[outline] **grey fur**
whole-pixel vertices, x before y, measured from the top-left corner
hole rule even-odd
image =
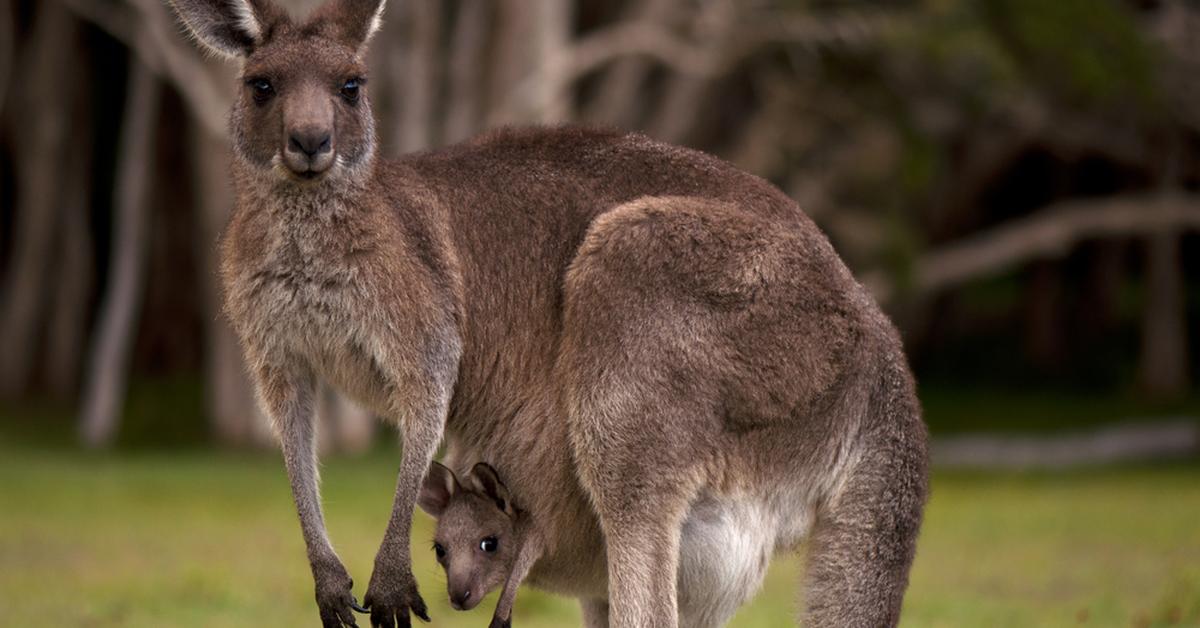
[[[725,535],[743,510],[771,517],[775,545],[792,545],[812,526],[807,626],[895,624],[925,500],[926,434],[897,334],[813,223],[778,189],[707,155],[629,134],[571,127],[499,131],[451,148],[392,161],[377,158],[373,118],[361,55],[381,7],[376,0],[335,0],[296,23],[268,0],[246,0],[233,11],[225,0],[171,0],[185,21],[207,45],[245,57],[244,82],[231,118],[237,208],[221,244],[226,310],[240,336],[263,403],[279,432],[325,626],[350,623],[351,581],[325,534],[317,488],[312,401],[315,378],[325,379],[402,428],[404,452],[391,516],[365,597],[375,626],[403,625],[426,612],[410,568],[409,531],[422,480],[443,437],[448,442],[448,466],[484,460],[497,470],[516,500],[528,509],[540,556],[530,568],[529,582],[584,599],[588,624],[677,626],[677,574],[711,572],[680,546],[685,529]],[[322,140],[317,153],[297,150],[295,139]],[[710,508],[706,525],[688,519]]]

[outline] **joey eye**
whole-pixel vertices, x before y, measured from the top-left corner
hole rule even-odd
[[[493,553],[497,551],[499,545],[498,541],[495,537],[489,536],[481,540],[480,545],[481,550],[488,553]]]
[[[443,559],[446,554],[446,550],[442,545],[435,543],[433,548],[438,559]]]
[[[340,93],[344,99],[351,103],[357,102],[360,95],[360,89],[365,80],[358,78],[353,78],[346,81],[341,88]]]
[[[245,82],[252,90],[254,100],[260,104],[264,103],[274,96],[275,92],[274,88],[270,81],[264,78],[251,78]]]

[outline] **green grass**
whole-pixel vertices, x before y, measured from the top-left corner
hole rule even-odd
[[[1161,419],[1165,417],[1200,417],[1200,396],[1194,395],[1170,402],[1153,403],[1128,394],[1072,392],[1031,388],[1020,389],[986,388],[977,389],[930,384],[921,386],[920,393],[925,418],[933,435],[945,435],[969,432],[996,432],[1047,433],[1091,429],[1101,424]]]
[[[276,456],[244,456],[195,451],[167,453],[136,451],[107,456],[82,454],[60,446],[15,445],[11,438],[0,440],[0,612],[3,625],[110,626],[297,626],[317,623],[311,581],[282,466]],[[1066,474],[937,474],[905,610],[905,626],[1065,626],[1085,618],[1088,626],[1200,625],[1200,465],[1186,464],[1073,472]],[[362,595],[387,516],[397,459],[383,452],[358,460],[333,460],[324,467],[324,487],[330,532]],[[453,612],[446,603],[443,577],[427,550],[431,521],[419,514],[414,538],[415,570],[436,626],[481,626],[490,619],[490,601],[470,613]],[[736,617],[732,626],[788,626],[794,611],[799,563],[794,557],[779,557],[761,594]],[[514,623],[525,628],[578,625],[574,602],[528,590],[519,595]]]
[[[74,451],[70,409],[51,401],[0,410],[0,625],[51,623],[68,626],[288,626],[316,624],[312,585],[282,466],[277,455],[222,454],[205,447],[201,390],[192,378],[135,383],[117,453],[104,455]],[[1200,626],[1200,461],[1182,464],[1089,470],[1060,474],[937,473],[905,609],[905,626]],[[1050,432],[1139,417],[1200,415],[1200,397],[1167,406],[1151,406],[1123,396],[927,387],[920,391],[934,435],[974,430]],[[384,444],[365,459],[332,459],[323,469],[330,534],[363,594],[389,509],[398,456]],[[779,556],[761,594],[734,619],[732,626],[789,626],[797,602],[799,559]],[[437,626],[486,626],[492,601],[469,613],[454,612],[446,603],[443,577],[428,551],[431,522],[421,513],[414,534],[415,570]],[[519,596],[514,623],[532,628],[579,624],[573,601],[527,590]]]

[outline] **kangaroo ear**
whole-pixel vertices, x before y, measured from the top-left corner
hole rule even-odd
[[[371,38],[381,27],[383,14],[387,0],[329,0],[310,18],[312,22],[320,22],[329,28],[333,37],[362,54]]]
[[[263,43],[276,21],[286,18],[286,14],[270,0],[169,0],[171,5],[194,37],[208,49],[221,56],[232,57],[246,56]]]
[[[417,501],[418,505],[426,512],[435,518],[439,518],[454,495],[460,488],[456,475],[447,467],[437,462],[433,462],[422,484]]]
[[[515,512],[508,489],[501,481],[495,469],[489,465],[481,462],[473,467],[469,478],[476,491],[488,497],[495,503],[497,507],[508,515],[513,516]]]

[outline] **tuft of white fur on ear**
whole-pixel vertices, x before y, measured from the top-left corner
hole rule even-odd
[[[168,0],[183,24],[195,40],[214,54],[228,58],[243,57],[263,41],[264,27],[250,0]]]
[[[236,20],[235,27],[250,37],[255,43],[261,43],[262,39],[262,27],[257,16],[247,0],[227,0]]]
[[[378,5],[373,14],[363,41],[364,47],[381,28],[383,24],[383,14],[387,3],[386,0],[379,0]]]

